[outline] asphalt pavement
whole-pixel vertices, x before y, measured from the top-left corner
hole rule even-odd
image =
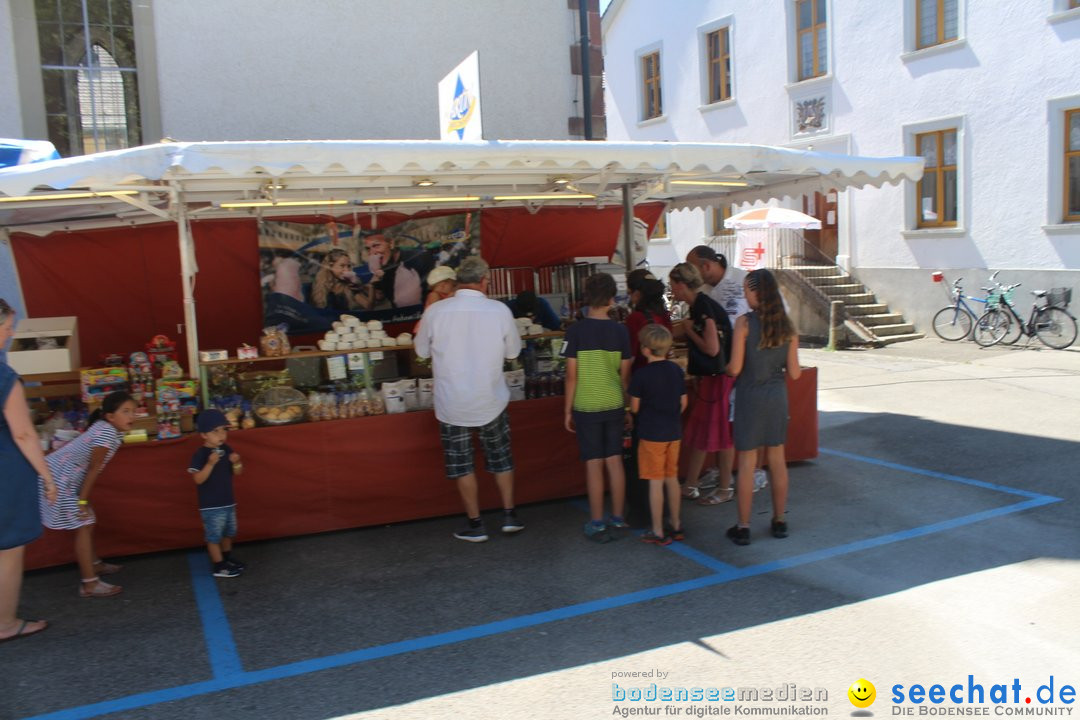
[[[919,714],[919,705],[891,702],[895,685],[968,683],[1019,683],[1024,696],[1046,683],[1080,685],[1080,514],[1076,510],[1080,439],[1080,349],[981,348],[927,339],[868,351],[803,350],[802,362],[819,367],[820,457],[791,466],[790,538],[770,538],[768,491],[756,495],[752,545],[737,548],[722,536],[734,517],[734,506],[685,506],[686,541],[663,548],[640,543],[633,533],[607,546],[590,543],[579,532],[586,513],[580,499],[522,507],[525,532],[473,545],[451,539],[458,517],[241,545],[237,551],[250,568],[239,580],[210,580],[201,549],[124,558],[123,595],[107,600],[77,599],[72,566],[28,573],[23,592],[24,613],[52,621],[47,633],[0,646],[0,718],[460,718],[597,718],[649,713],[663,716],[851,714],[846,688],[863,677],[878,686],[874,715]],[[704,700],[651,701],[649,692],[702,690]],[[747,691],[746,701],[709,700],[708,689]],[[1076,705],[1028,703],[1021,696],[1015,708],[1070,710]]]

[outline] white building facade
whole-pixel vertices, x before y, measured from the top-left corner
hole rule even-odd
[[[1000,269],[1002,282],[1022,282],[1025,288],[1080,285],[1080,4],[1077,0],[904,0],[885,4],[847,0],[696,0],[671,4],[649,0],[614,0],[603,18],[608,139],[744,142],[867,156],[921,155],[927,158],[927,174],[919,184],[779,199],[779,204],[820,216],[826,226],[813,243],[922,329],[949,295],[930,281],[931,271],[944,270],[948,279],[963,275],[968,291],[977,295],[991,269]],[[717,234],[723,211],[669,213],[667,256],[679,256]]]
[[[0,0],[0,88],[6,101],[0,105],[0,137],[54,138],[63,156],[116,147],[104,142],[115,124],[126,124],[127,145],[153,143],[166,136],[179,140],[436,139],[440,137],[437,83],[473,51],[479,54],[483,130],[485,139],[582,139],[584,134],[579,12],[577,0],[442,2],[423,0],[257,0],[234,2],[207,0]],[[585,0],[591,26],[594,137],[603,138],[599,0]],[[97,139],[82,137],[90,104],[97,115],[106,117]],[[85,78],[86,57],[93,55],[103,71],[95,84]],[[98,91],[88,103],[91,84]]]

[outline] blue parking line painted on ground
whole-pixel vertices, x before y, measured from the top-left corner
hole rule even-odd
[[[79,720],[307,674],[496,635],[646,602],[743,579],[802,566],[960,527],[1058,502],[1058,498],[834,450],[821,449],[822,453],[903,471],[1028,497],[1025,501],[956,518],[744,568],[737,568],[680,543],[674,543],[667,548],[717,572],[708,576],[455,630],[250,672],[243,672],[222,606],[203,554],[193,552],[188,556],[216,679],[126,697],[35,716],[25,720]],[[201,583],[209,580],[209,589]],[[582,501],[572,501],[580,507]]]
[[[1050,497],[1043,494],[965,477],[953,475],[864,456],[843,451],[818,447],[821,454],[834,456],[866,463],[910,473],[1007,493],[1032,498],[1041,498]]]
[[[216,585],[206,553],[201,551],[194,551],[188,554],[188,561],[194,593],[202,624],[209,660],[214,677],[220,679],[243,672],[242,662],[236,647],[229,622]]]

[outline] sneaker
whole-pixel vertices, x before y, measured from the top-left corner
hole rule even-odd
[[[525,527],[523,523],[518,519],[515,512],[512,511],[508,512],[504,512],[501,529],[504,534],[512,534],[522,531]]]
[[[246,570],[246,564],[239,560],[234,558],[225,560],[226,565],[242,572]]]
[[[241,570],[234,567],[225,562],[223,562],[215,566],[212,575],[219,578],[233,578],[238,577],[242,574]]]
[[[786,521],[774,519],[771,522],[771,529],[772,535],[776,538],[786,538],[788,535],[788,526]]]
[[[607,518],[606,524],[609,528],[622,530],[630,527],[623,517],[619,516],[611,515]]]
[[[467,526],[460,530],[453,533],[453,537],[467,542],[478,543],[487,541],[489,538],[484,527],[482,525],[478,527]]]
[[[584,533],[587,539],[602,544],[610,542],[614,540],[613,536],[609,533],[606,526],[602,524],[596,525],[590,521],[585,523],[584,528]]]
[[[726,536],[730,539],[737,545],[744,546],[750,544],[750,533],[749,528],[745,528],[734,525],[726,531]]]
[[[672,540],[669,536],[658,536],[652,530],[647,531],[641,536],[641,540],[646,543],[654,544],[662,546],[666,546],[671,544]]]
[[[754,487],[753,491],[755,493],[768,486],[768,477],[765,470],[759,468],[754,471],[753,475]]]

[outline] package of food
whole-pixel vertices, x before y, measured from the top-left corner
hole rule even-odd
[[[510,401],[526,400],[525,387],[525,373],[522,368],[517,370],[504,372],[504,376],[508,387],[510,391]]]
[[[433,402],[434,378],[422,378],[417,381],[418,385],[417,400],[419,409],[433,409]]]
[[[264,328],[262,338],[260,338],[260,345],[262,350],[262,354],[267,357],[278,357],[288,355],[291,349],[290,343],[287,336],[285,324]]]
[[[403,389],[397,383],[387,382],[382,385],[381,390],[381,394],[386,414],[398,414],[406,412],[405,398]]]

